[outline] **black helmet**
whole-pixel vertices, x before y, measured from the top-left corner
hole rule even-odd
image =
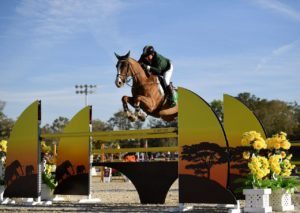
[[[144,47],[143,50],[143,56],[147,56],[155,52],[153,46],[149,45],[148,45]]]

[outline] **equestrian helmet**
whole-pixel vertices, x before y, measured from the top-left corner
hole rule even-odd
[[[154,53],[154,49],[153,46],[149,45],[148,45],[144,47],[143,50],[143,56],[147,56],[153,53]]]

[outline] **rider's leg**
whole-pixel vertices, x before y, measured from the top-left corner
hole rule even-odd
[[[167,93],[166,93],[168,97],[170,104],[171,105],[175,105],[174,98],[173,89],[171,84],[170,83],[171,78],[172,76],[173,70],[173,66],[174,65],[170,64],[170,69],[168,70],[163,74],[165,83],[166,83],[166,89]]]
[[[167,89],[168,85],[165,78],[164,77],[164,76],[159,75],[158,77],[161,85],[163,89],[165,95],[168,96],[168,90]]]
[[[166,71],[164,72],[163,76],[166,82],[167,86],[169,86],[171,79],[173,71],[173,66],[174,65],[170,64],[170,68]]]

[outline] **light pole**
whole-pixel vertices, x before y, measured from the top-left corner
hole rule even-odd
[[[95,92],[95,88],[98,86],[94,85],[90,85],[84,84],[86,85],[75,85],[76,90],[76,94],[84,94],[85,96],[85,106],[87,106],[88,102],[88,94],[96,93]]]

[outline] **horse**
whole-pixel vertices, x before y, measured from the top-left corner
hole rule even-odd
[[[128,119],[132,122],[138,120],[145,121],[146,114],[154,117],[163,119],[165,121],[173,121],[177,118],[178,112],[178,105],[171,107],[161,91],[158,76],[156,75],[146,73],[141,66],[137,61],[130,57],[130,50],[126,55],[120,56],[115,53],[115,55],[118,60],[116,66],[117,70],[117,74],[115,84],[117,88],[121,88],[128,80],[128,78],[132,78],[132,97],[126,96],[122,96],[122,102],[124,111],[127,115]],[[129,110],[128,103],[135,109],[135,113],[133,113]],[[142,110],[145,112],[143,114]]]

